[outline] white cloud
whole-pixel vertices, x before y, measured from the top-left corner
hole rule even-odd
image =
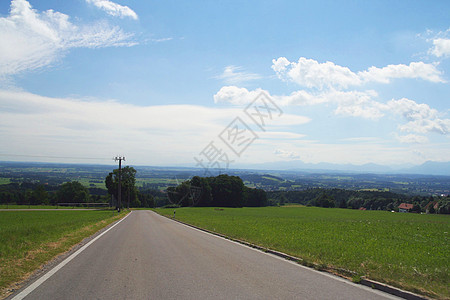
[[[303,138],[307,135],[290,132],[283,132],[271,131],[267,131],[265,132],[258,132],[258,136],[263,139],[272,140],[294,140]],[[305,123],[309,122],[309,119],[305,118],[304,124]]]
[[[338,105],[335,111],[337,115],[351,116],[356,117],[361,117],[367,119],[378,119],[384,116],[383,110],[384,106],[380,103],[372,99],[377,95],[375,91],[367,91],[363,92],[357,91],[350,91],[346,92],[338,91],[333,91],[325,95]]]
[[[425,136],[417,135],[413,134],[410,134],[402,136],[397,136],[398,141],[402,143],[419,144],[425,144],[429,142],[428,138]]]
[[[431,42],[433,43],[433,47],[429,49],[428,54],[430,54],[440,58],[441,57],[446,57],[450,56],[450,27],[449,29],[435,33],[433,31],[429,30],[427,31],[426,36],[430,37],[431,35],[431,38],[426,38],[427,42]]]
[[[348,68],[337,65],[331,62],[320,63],[312,59],[308,59],[303,57],[299,58],[298,62],[289,62],[285,57],[281,57],[273,61],[272,69],[275,71],[280,79],[292,81],[300,85],[310,88],[319,88],[319,89],[335,87],[340,88],[346,88],[352,85],[359,85],[361,82],[360,78]]]
[[[129,17],[135,20],[139,19],[138,18],[137,14],[131,9],[127,6],[123,6],[108,0],[86,0],[86,2],[94,5],[108,14],[113,16],[122,18]]]
[[[433,46],[434,46],[431,50],[430,48],[430,53],[438,57],[446,56],[450,56],[450,39],[440,38],[438,38],[433,40]]]
[[[226,67],[225,66],[223,73],[220,75],[215,77],[218,79],[222,79],[226,84],[236,84],[243,83],[254,80],[260,79],[263,78],[259,75],[254,73],[250,73],[242,71],[242,67],[240,67],[231,65]]]
[[[118,153],[123,153],[143,163],[154,163],[170,165],[176,163],[193,162],[193,156],[197,154],[222,132],[233,119],[243,113],[241,108],[211,108],[195,105],[177,105],[139,106],[120,103],[116,101],[87,101],[78,99],[50,98],[29,93],[0,90],[0,139],[9,143],[0,143],[0,153],[31,155],[38,154],[42,155],[94,157],[109,157]],[[299,116],[284,114],[271,128],[283,127],[306,123],[310,119]],[[292,132],[273,131],[269,134],[259,134],[261,140],[266,139],[291,140],[303,136]]]
[[[372,90],[364,91],[339,91],[333,90],[317,93],[312,93],[302,90],[291,93],[292,94],[286,96],[270,95],[269,91],[263,91],[268,95],[280,106],[305,105],[331,104],[336,106],[334,113],[338,115],[365,118],[363,119],[378,120],[386,115],[401,116],[407,123],[399,125],[399,129],[404,132],[412,132],[424,134],[430,132],[434,132],[445,135],[450,132],[450,119],[443,119],[439,116],[439,112],[425,104],[421,104],[409,99],[404,98],[397,100],[393,99],[385,103],[380,102],[374,99],[378,96],[376,92]],[[250,91],[244,88],[240,88],[235,86],[227,86],[221,88],[214,96],[215,103],[230,103],[236,105],[244,105],[253,101],[262,90],[258,89]]]
[[[325,88],[332,89],[346,89],[351,86],[360,86],[365,83],[370,82],[389,83],[391,79],[400,78],[415,78],[433,82],[446,82],[441,76],[443,74],[436,68],[437,64],[428,64],[421,62],[412,62],[408,65],[401,64],[395,65],[389,65],[383,68],[371,67],[366,70],[356,73],[352,72],[349,68],[337,65],[332,62],[319,63],[315,60],[302,57],[299,58],[298,62],[289,62],[285,57],[281,57],[272,61],[272,68],[280,79],[294,82],[302,86],[321,90]]]
[[[389,83],[390,79],[401,78],[414,78],[421,79],[432,82],[439,82],[443,83],[446,81],[441,78],[442,73],[436,68],[436,64],[428,64],[421,62],[412,62],[408,65],[401,64],[395,65],[389,65],[382,68],[370,67],[367,71],[357,72],[361,79],[367,82],[372,82]]]
[[[293,92],[289,95],[285,96],[274,96],[278,101],[280,105],[286,106],[293,105],[305,106],[321,104],[330,102],[331,99],[330,99],[324,95],[319,94],[317,95],[308,92],[304,90],[300,90],[298,91]]]
[[[76,25],[69,20],[69,16],[62,13],[51,10],[40,12],[32,8],[28,1],[22,0],[12,0],[11,5],[10,16],[0,19],[0,78],[26,71],[41,68],[53,64],[71,48],[81,47],[94,48],[116,46],[131,46],[137,44],[131,40],[132,34],[124,33],[119,27],[111,26],[104,22],[97,23],[90,25]]]
[[[392,100],[387,103],[388,107],[395,113],[403,115],[407,120],[427,119],[429,118],[433,119],[436,118],[438,113],[437,110],[431,108],[426,104],[419,104],[412,100],[405,98],[397,100]]]
[[[336,105],[335,114],[347,116],[360,117],[367,119],[378,119],[384,116],[384,106],[372,98],[378,96],[376,92],[371,90],[367,91],[337,91],[333,90],[315,94],[302,90],[291,93],[289,96],[272,96],[276,99],[279,99],[280,105],[315,105],[327,103],[331,103]]]
[[[274,152],[275,155],[284,159],[295,160],[296,160],[300,159],[300,155],[294,151],[289,151],[281,149],[276,149]]]
[[[359,117],[370,119],[378,119],[384,115],[383,111],[385,106],[371,99],[377,95],[376,92],[371,90],[362,92],[356,91],[331,91],[319,93],[311,93],[303,90],[299,90],[286,96],[270,95],[268,91],[263,91],[268,95],[280,106],[301,105],[316,105],[326,103],[331,103],[337,105],[335,113],[339,115]],[[235,86],[224,86],[214,96],[215,103],[228,103],[236,105],[244,105],[253,101],[262,90],[258,89],[250,91],[244,88],[240,88]]]
[[[258,89],[250,91],[245,88],[241,88],[234,86],[223,86],[213,97],[215,103],[229,103],[235,105],[244,105],[249,103],[255,99],[259,95],[262,90]]]
[[[397,100],[392,100],[387,103],[386,109],[392,112],[392,113],[401,115],[409,122],[400,126],[400,131],[423,133],[436,132],[445,135],[450,132],[450,119],[442,119],[440,118],[437,110],[431,108],[426,104],[419,104],[412,100],[404,98]]]
[[[152,39],[149,41],[156,43],[165,42],[173,40],[173,38],[172,37],[169,37],[165,38]]]

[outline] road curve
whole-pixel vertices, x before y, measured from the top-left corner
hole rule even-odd
[[[150,211],[135,211],[123,221],[101,237],[25,297],[27,299],[260,299],[399,299],[390,295],[351,283],[327,274],[315,271],[224,239],[208,234],[173,221]]]

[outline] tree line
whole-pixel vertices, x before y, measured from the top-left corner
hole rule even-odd
[[[175,187],[169,187],[167,190],[168,197],[172,204],[181,206],[218,207],[258,207],[267,205],[267,195],[265,191],[260,189],[246,187],[240,177],[223,174],[215,177],[203,177],[195,176],[190,180],[186,181]]]
[[[283,205],[286,203],[296,203],[309,206],[345,208],[354,209],[379,210],[398,211],[399,204],[404,203],[414,204],[411,212],[421,213],[430,212],[435,213],[446,214],[450,214],[450,197],[436,197],[430,196],[426,197],[405,195],[391,192],[371,191],[361,191],[341,189],[330,189],[314,188],[301,191],[268,191],[269,205]],[[437,209],[434,208],[436,205]]]
[[[85,187],[80,183],[76,181],[72,181],[57,185],[52,185],[28,182],[16,183],[11,183],[3,185],[0,185],[0,204],[36,205],[55,205],[59,203],[78,203],[97,202],[103,197],[99,193],[98,189],[89,189]]]

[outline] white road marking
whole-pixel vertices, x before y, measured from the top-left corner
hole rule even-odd
[[[108,229],[96,237],[78,250],[63,261],[55,267],[41,277],[17,295],[11,299],[13,300],[22,300],[42,284],[59,270],[72,260],[82,252],[93,243],[101,237],[120,223],[128,217],[132,212],[129,213],[129,214]]]

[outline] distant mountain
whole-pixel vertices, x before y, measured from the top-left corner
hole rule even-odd
[[[416,174],[422,174],[439,175],[443,175],[450,176],[450,162],[439,162],[427,161],[421,165],[417,166],[404,170],[405,172],[403,173]]]
[[[361,165],[347,164],[317,163],[318,164],[306,163],[300,160],[294,160],[290,161],[271,162],[256,164],[240,164],[239,168],[247,169],[268,170],[284,170],[310,172],[335,172],[358,173],[369,173],[390,174],[394,173],[399,174],[413,174],[436,175],[443,175],[450,176],[450,162],[435,162],[429,161],[417,166],[405,165],[397,165],[387,166],[370,163]]]

